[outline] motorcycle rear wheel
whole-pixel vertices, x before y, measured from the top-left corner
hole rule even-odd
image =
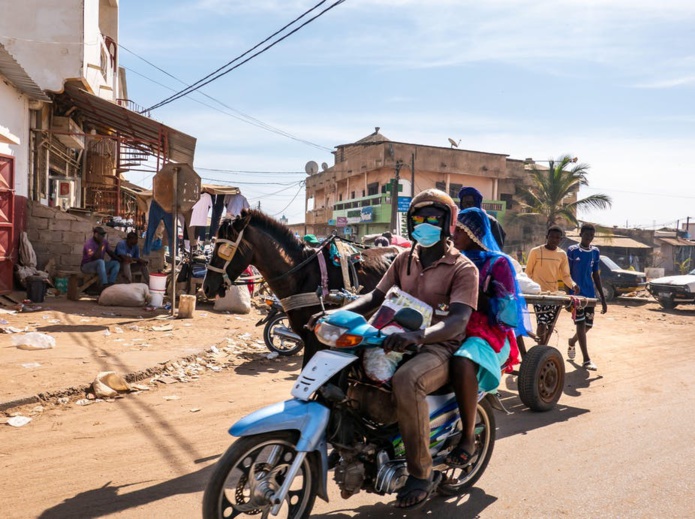
[[[491,458],[494,448],[496,437],[496,421],[491,404],[485,398],[478,403],[475,432],[476,445],[480,453],[476,462],[464,469],[449,468],[443,471],[445,478],[438,488],[438,492],[443,495],[450,496],[463,494],[478,481],[483,474]]]
[[[271,504],[265,497],[266,491],[276,492],[284,482],[284,477],[296,456],[297,433],[288,431],[280,431],[251,436],[242,438],[233,443],[217,463],[204,493],[203,502],[203,519],[215,519],[254,516],[269,517]],[[290,519],[301,519],[309,517],[317,494],[320,475],[319,463],[312,453],[306,457],[292,484],[278,515]]]
[[[287,338],[276,336],[273,331],[279,327],[284,327],[291,330],[287,314],[279,312],[266,322],[263,333],[264,341],[269,350],[276,352],[280,355],[287,356],[293,355],[301,351],[304,346],[303,341],[296,341]]]

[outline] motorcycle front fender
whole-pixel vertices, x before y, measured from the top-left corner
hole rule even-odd
[[[319,479],[318,496],[328,502],[327,486],[328,458],[327,454],[326,431],[330,415],[330,410],[323,405],[313,401],[304,401],[297,399],[293,399],[277,403],[258,410],[237,421],[228,431],[232,436],[241,437],[277,431],[292,430],[298,431],[300,436],[296,447],[297,451],[310,453],[316,451],[320,454],[322,475]]]

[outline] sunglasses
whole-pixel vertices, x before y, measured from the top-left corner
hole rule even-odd
[[[417,215],[411,215],[411,222],[415,225],[423,224],[424,223],[428,223],[434,225],[438,225],[442,222],[443,216],[439,215],[431,215],[427,216]]]

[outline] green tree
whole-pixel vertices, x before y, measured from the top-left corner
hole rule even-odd
[[[578,226],[577,209],[606,209],[611,207],[612,201],[608,195],[602,194],[596,194],[571,202],[564,201],[582,186],[588,186],[587,173],[589,168],[588,164],[575,164],[576,160],[566,154],[558,159],[549,161],[548,169],[539,169],[534,165],[530,172],[531,186],[519,186],[520,203],[525,210],[523,215],[537,215],[545,218],[548,227],[557,224],[563,219]]]

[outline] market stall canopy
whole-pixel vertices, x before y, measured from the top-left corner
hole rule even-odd
[[[65,94],[79,110],[82,118],[103,135],[111,135],[114,131],[126,136],[139,141],[146,146],[156,155],[161,155],[170,160],[181,163],[193,163],[196,144],[196,139],[190,136],[143,115],[112,102],[87,92],[76,83],[68,82],[65,87]]]

